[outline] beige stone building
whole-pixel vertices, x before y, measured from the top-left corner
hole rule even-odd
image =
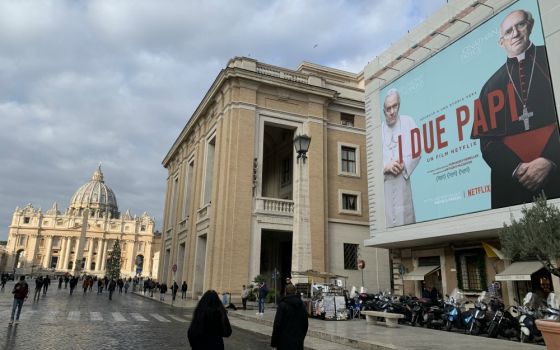
[[[296,272],[311,270],[346,276],[348,286],[364,284],[369,290],[382,290],[390,287],[387,250],[363,247],[363,242],[368,236],[368,217],[363,76],[304,62],[295,71],[266,64],[247,58],[233,58],[219,74],[162,162],[168,173],[159,276],[167,282],[186,280],[193,298],[209,288],[238,294],[242,285],[250,282],[258,275],[263,275],[271,287],[282,285],[285,277]],[[294,148],[294,138],[304,133],[312,139],[306,157],[299,157]],[[359,271],[356,263],[360,259],[366,262],[365,270]]]
[[[124,215],[119,212],[115,195],[105,183],[103,174],[99,166],[90,180],[78,189],[72,197],[68,208],[61,214],[56,203],[45,212],[29,204],[23,208],[16,208],[9,229],[7,248],[8,255],[7,272],[14,272],[18,274],[88,274],[104,276],[107,262],[116,240],[121,242],[121,275],[127,277],[139,274],[146,276],[151,275],[152,257],[157,248],[154,244],[154,219],[144,213],[141,217],[131,216],[128,209]]]

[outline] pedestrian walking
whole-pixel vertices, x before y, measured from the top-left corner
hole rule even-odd
[[[61,276],[59,276],[58,283],[58,289],[61,289],[63,281],[63,277]]]
[[[243,310],[247,310],[246,309],[247,300],[249,295],[249,291],[244,284],[242,287],[241,296],[243,308]]]
[[[103,291],[103,279],[99,278],[97,284],[98,290],[97,294],[101,294]]]
[[[172,288],[172,300],[175,301],[177,292],[178,292],[179,287],[177,283],[175,282],[177,281],[173,281]]]
[[[166,293],[168,288],[167,287],[166,283],[162,283],[159,288],[160,290],[160,301],[164,301],[165,299],[165,293]]]
[[[264,305],[266,296],[268,293],[268,289],[265,282],[261,282],[261,284],[258,290],[258,303],[259,311],[256,315],[264,315]]]
[[[181,288],[182,294],[182,299],[186,299],[187,298],[186,294],[187,294],[188,285],[187,285],[186,281],[183,281]]]
[[[122,294],[122,290],[124,286],[124,282],[122,278],[119,278],[117,281],[117,283],[119,294]]]
[[[15,285],[11,293],[14,294],[14,298],[11,316],[9,326],[13,325],[14,321],[14,314],[15,316],[15,322],[18,323],[21,312],[22,307],[24,302],[28,295],[29,291],[29,287],[25,280],[25,276],[21,276],[19,280]],[[15,314],[17,308],[17,316]]]
[[[5,286],[7,282],[7,276],[6,274],[2,274],[1,281],[1,290],[4,290]]]
[[[117,285],[114,279],[111,279],[108,285],[109,296],[109,300],[112,300],[112,296],[114,291],[115,291]]]
[[[38,276],[35,280],[35,291],[33,301],[39,301],[40,295],[42,289],[43,283],[43,278],[42,276]]]
[[[70,291],[70,295],[73,295],[73,292],[76,287],[78,283],[78,277],[72,277],[70,278],[69,279]]]
[[[89,278],[85,278],[83,281],[82,286],[83,290],[83,294],[86,295],[88,288],[89,288],[90,280]]]
[[[47,276],[43,279],[43,295],[47,295],[46,294],[51,282],[49,275],[45,275]]]
[[[299,295],[296,294],[296,287],[292,284],[288,284],[285,291],[286,295],[282,298],[278,306],[274,321],[271,342],[271,347],[280,350],[288,349],[293,350],[304,350],[304,341],[308,328],[308,320],[307,311]]]
[[[130,286],[130,282],[127,280],[124,285],[125,293],[126,295],[127,293],[127,292]]]
[[[291,280],[291,278],[289,275],[287,278],[286,276],[285,283],[286,283],[284,287],[284,295],[287,295],[287,292],[286,291],[288,286],[292,285],[293,287],[293,284]]]
[[[68,284],[70,280],[69,276],[67,275],[65,275],[64,280],[64,289],[67,289]]]
[[[229,337],[232,333],[232,329],[225,309],[215,290],[208,290],[202,297],[196,307],[194,312],[192,321],[188,330],[188,339],[192,349],[197,350],[201,349],[206,350],[220,350],[224,349],[223,337]]]

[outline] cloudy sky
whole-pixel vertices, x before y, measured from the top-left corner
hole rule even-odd
[[[234,56],[248,56],[263,62],[294,69],[304,60],[353,72],[361,72],[367,63],[444,4],[446,0],[280,0],[86,1],[73,0],[55,1],[0,0],[0,240],[7,239],[8,226],[15,208],[29,203],[46,210],[56,201],[62,210],[66,208],[73,193],[88,180],[101,161],[106,183],[115,192],[120,211],[140,215],[145,211],[156,219],[156,227],[161,230],[166,173],[161,161],[220,70]]]

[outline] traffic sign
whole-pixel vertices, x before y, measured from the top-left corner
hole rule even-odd
[[[361,270],[365,268],[365,261],[360,259],[359,261],[358,259],[358,268]]]

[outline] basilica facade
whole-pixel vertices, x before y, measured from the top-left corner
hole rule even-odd
[[[25,274],[89,274],[104,277],[107,263],[116,241],[120,242],[121,256],[121,277],[138,276],[156,277],[152,274],[152,258],[155,252],[154,219],[146,213],[139,217],[133,216],[127,210],[123,215],[119,211],[115,194],[105,183],[100,165],[90,180],[78,189],[72,197],[68,208],[62,214],[55,202],[45,213],[29,204],[22,208],[15,209],[9,231],[7,246],[8,260],[6,266],[7,272],[12,272],[18,275]]]

